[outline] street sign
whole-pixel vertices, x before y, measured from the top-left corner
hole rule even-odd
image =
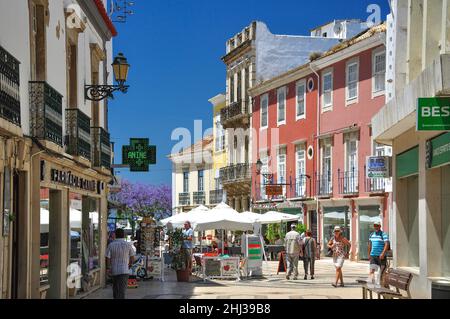
[[[266,195],[269,196],[276,196],[283,195],[283,187],[278,185],[266,185]]]
[[[122,153],[122,163],[130,166],[130,172],[149,172],[149,165],[153,165],[156,164],[156,146],[149,146],[149,138],[131,138],[129,146],[123,146]]]
[[[417,121],[417,131],[443,131],[450,130],[450,97],[437,97],[433,98],[418,98]]]
[[[369,156],[368,158],[367,156],[366,171],[366,176],[369,178],[389,178],[391,175],[390,165],[391,163],[391,157],[383,156]]]

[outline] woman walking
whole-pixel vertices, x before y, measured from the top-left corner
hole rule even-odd
[[[337,287],[340,279],[340,283],[341,281],[340,287],[344,287],[342,269],[344,262],[345,258],[348,258],[348,254],[345,250],[346,246],[350,251],[351,243],[342,234],[341,228],[337,225],[334,229],[334,237],[328,242],[328,246],[333,252],[333,262],[335,266],[336,270],[336,279],[335,283],[331,283],[333,287]]]

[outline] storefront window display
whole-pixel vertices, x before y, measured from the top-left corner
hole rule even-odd
[[[70,193],[70,211],[69,215],[70,223],[70,263],[78,265],[81,270],[82,262],[82,241],[81,237],[82,229],[82,196],[78,194],[74,193]]]
[[[42,286],[49,285],[49,264],[50,260],[49,255],[49,234],[50,228],[49,195],[49,189],[42,188],[40,191],[40,285]]]
[[[377,222],[381,223],[382,220],[380,214],[380,208],[379,204],[374,206],[360,206],[359,209],[359,260],[368,260],[369,256],[368,255],[368,247],[369,237],[372,232],[374,232],[374,223]]]
[[[442,201],[442,207],[441,211],[442,215],[442,244],[443,254],[442,259],[443,263],[442,268],[443,276],[450,277],[450,165],[446,165],[441,168],[442,172],[441,182],[442,196],[441,203]]]
[[[349,240],[351,240],[350,235],[350,226],[351,218],[348,206],[342,207],[324,207],[323,225],[324,243],[328,243],[329,240],[333,237],[333,233],[335,226],[340,226],[343,231],[343,235]]]

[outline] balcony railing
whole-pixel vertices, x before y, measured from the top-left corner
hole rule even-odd
[[[201,191],[197,192],[193,192],[193,201],[194,205],[204,205],[206,204],[205,193],[204,191]]]
[[[236,164],[238,165],[234,165],[223,168],[220,171],[220,177],[223,184],[238,182],[245,181],[249,181],[251,178],[251,166],[248,164]]]
[[[211,190],[210,192],[209,203],[213,205],[216,204],[220,204],[223,200],[223,190]]]
[[[255,194],[255,201],[273,201],[282,200],[286,198],[286,194],[287,188],[283,187],[283,194],[281,195],[270,195],[270,196],[266,194],[266,186],[268,186],[271,184],[264,184],[256,183],[254,184]]]
[[[110,134],[104,129],[100,127],[91,127],[92,136],[93,140],[93,162],[95,167],[104,167],[109,169],[111,166],[111,151]]]
[[[21,125],[20,96],[20,90],[19,61],[0,46],[0,117],[20,127]]]
[[[244,100],[242,101],[234,102],[229,105],[221,110],[221,122],[225,129],[228,125],[230,121],[238,119],[245,116],[249,115],[249,105],[248,101]]]
[[[367,178],[367,176],[365,176],[365,189],[366,193],[372,193],[370,194],[381,193],[385,193],[386,191],[386,186],[385,179],[383,178]],[[366,172],[366,166],[363,171]]]
[[[66,145],[68,154],[76,156],[81,156],[87,159],[91,160],[91,145],[92,141],[91,139],[90,118],[86,115],[79,109],[66,109]]]
[[[350,171],[345,171],[343,172],[339,170],[338,171],[339,193],[343,195],[353,195],[358,194],[359,190],[358,171],[354,169]]]
[[[31,132],[33,136],[39,139],[50,141],[62,147],[63,146],[62,127],[62,95],[45,82],[41,81],[39,82],[30,82],[29,94],[30,98],[30,108],[31,128]]]
[[[326,174],[316,174],[316,188],[317,196],[322,197],[331,197],[333,193],[332,182],[332,177],[331,172],[327,172]]]
[[[295,192],[294,194],[296,198],[307,198],[311,193],[311,182],[307,175],[299,175],[295,180],[295,184],[294,182],[295,188]]]
[[[190,193],[179,193],[179,205],[182,206],[189,206],[191,202],[190,199]]]

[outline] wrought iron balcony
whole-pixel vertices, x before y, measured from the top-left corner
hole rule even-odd
[[[220,177],[223,185],[224,184],[228,184],[238,182],[247,182],[251,180],[251,166],[248,164],[236,164],[238,165],[234,165],[223,168],[220,171]]]
[[[343,195],[355,195],[359,193],[358,171],[354,169],[350,170],[352,171],[346,171],[342,172],[338,170],[339,193]]]
[[[316,174],[316,188],[317,196],[322,197],[331,197],[333,193],[332,182],[332,177],[331,172],[327,172],[326,174]]]
[[[193,192],[193,201],[194,205],[204,205],[206,204],[205,193],[204,191],[201,191],[197,192]]]
[[[386,183],[384,178],[367,178],[365,175],[365,189],[366,193],[375,194],[381,194],[386,192]],[[363,171],[366,172],[366,166]]]
[[[267,195],[266,192],[266,187],[270,185],[271,184],[263,184],[254,182],[254,192],[255,198],[254,198],[256,202],[264,202],[282,200],[286,198],[285,194],[286,196],[287,189],[283,188],[283,195]]]
[[[305,175],[299,175],[295,180],[295,184],[294,182],[295,188],[295,198],[300,198],[305,199],[309,196],[311,195],[311,181],[309,176]]]
[[[20,102],[20,90],[19,61],[0,46],[0,117],[20,127],[21,125]]]
[[[191,202],[190,199],[190,193],[179,193],[179,205],[182,206],[189,206]]]
[[[67,153],[76,156],[81,156],[87,159],[91,160],[91,145],[92,141],[91,139],[90,118],[79,109],[66,109],[66,141]]]
[[[30,108],[31,130],[32,135],[38,139],[50,141],[62,147],[63,146],[62,127],[62,95],[54,89],[47,83],[42,81],[36,82],[37,81],[29,83]]]
[[[248,118],[249,114],[249,105],[248,101],[244,100],[242,101],[234,102],[229,105],[221,110],[221,123],[224,128],[226,128],[230,127],[233,121],[239,120],[243,118]]]
[[[104,167],[109,169],[111,166],[111,151],[110,134],[104,129],[100,127],[91,127],[92,136],[93,140],[93,161],[94,167]]]
[[[223,190],[211,190],[210,192],[209,203],[212,204],[220,204],[223,200]]]

